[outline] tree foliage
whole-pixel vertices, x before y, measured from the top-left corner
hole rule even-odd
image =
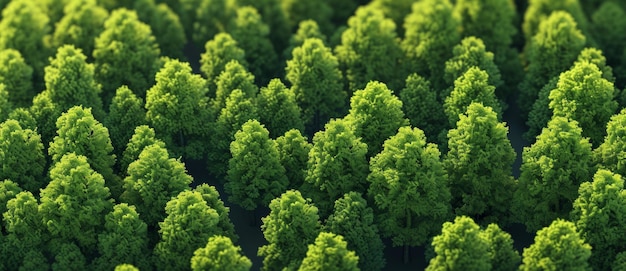
[[[7,202],[12,199],[16,197],[16,195],[23,191],[19,184],[7,179],[0,181],[0,214],[4,213],[7,209]],[[0,225],[3,225],[0,228],[4,228],[6,222],[2,221]]]
[[[183,26],[180,21],[179,17],[171,8],[171,7],[163,3],[155,3],[155,0],[138,0],[126,2],[134,2],[133,7],[137,14],[139,19],[149,25],[161,52],[165,56],[183,59],[184,55],[183,50],[187,40]]]
[[[296,97],[294,91],[288,88],[282,83],[280,79],[272,79],[266,87],[261,88],[259,95],[256,98],[259,114],[260,122],[264,123],[270,134],[270,138],[275,138],[292,129],[296,129],[300,131],[304,131],[304,125],[301,116],[301,111],[296,101]]]
[[[7,49],[3,50],[0,50],[0,84],[3,84],[9,93],[8,98],[11,103],[17,106],[27,106],[32,100],[35,93],[33,85],[33,69],[26,62],[19,51],[12,49]]]
[[[279,156],[280,163],[285,169],[285,173],[289,181],[288,188],[291,189],[300,189],[304,183],[307,171],[308,155],[313,146],[312,144],[308,142],[307,138],[303,136],[299,130],[293,129],[288,131],[283,135],[275,139],[276,146]]]
[[[314,243],[309,245],[306,255],[300,266],[299,271],[310,271],[333,270],[340,271],[338,270],[355,271],[360,270],[357,265],[359,258],[355,253],[347,248],[347,244],[341,235],[333,234],[335,233],[320,232]]]
[[[238,88],[246,97],[252,99],[257,95],[258,89],[257,85],[254,84],[254,75],[248,71],[246,67],[235,59],[228,62],[219,75],[216,82],[217,89],[216,87],[215,99],[211,102],[212,111],[219,113],[226,105],[226,101],[231,94]]]
[[[95,46],[95,39],[104,29],[104,23],[109,15],[108,11],[97,3],[95,0],[81,0],[77,1],[69,1],[64,9],[64,15],[57,24],[51,39],[51,43],[56,49],[66,44],[71,44],[80,49],[90,60]]]
[[[215,210],[218,214],[219,220],[215,229],[216,233],[222,236],[227,237],[234,242],[238,241],[238,237],[235,231],[234,226],[229,217],[230,208],[225,206],[223,201],[221,200],[220,195],[216,188],[212,186],[206,184],[202,184],[195,187],[193,191],[200,193],[203,199],[207,204],[211,208]]]
[[[626,109],[622,109],[619,113],[611,117],[610,121],[607,123],[606,134],[607,134],[603,142],[599,147],[595,149],[593,154],[594,158],[594,164],[596,164],[600,167],[621,175],[626,177],[626,165],[621,157],[626,157],[626,139],[622,135],[626,133]]]
[[[191,259],[191,269],[195,271],[211,270],[222,271],[245,271],[250,270],[252,263],[246,256],[241,254],[241,249],[239,246],[235,246],[228,237],[218,235],[209,238],[205,247],[198,248]]]
[[[574,0],[561,0],[557,1],[541,0],[530,0],[527,8],[524,14],[524,18],[522,26],[523,33],[526,40],[530,40],[534,35],[541,31],[541,23],[549,18],[554,13],[558,11],[569,13],[582,30],[586,32],[588,23],[585,15],[578,1]]]
[[[33,252],[37,252],[41,253],[41,247],[49,237],[49,235],[43,222],[41,212],[39,212],[39,204],[37,200],[30,191],[23,191],[18,193],[11,199],[6,202],[6,209],[3,215],[3,221],[5,225],[6,235],[0,248],[3,252],[3,262],[7,268],[25,266],[32,262],[34,266],[36,261]],[[49,269],[39,269],[43,271]],[[31,271],[36,269],[27,269]],[[5,182],[5,186],[9,184]]]
[[[134,133],[126,145],[122,156],[119,161],[121,173],[126,173],[129,165],[138,159],[140,154],[145,147],[155,144],[164,149],[166,148],[165,143],[156,137],[153,129],[146,125],[141,125],[133,129]]]
[[[116,93],[109,107],[109,112],[104,121],[109,130],[111,141],[118,158],[122,158],[122,153],[126,148],[126,146],[133,135],[135,128],[139,126],[147,124],[146,117],[146,113],[143,100],[135,95],[127,86],[122,86],[116,90]],[[127,166],[132,160],[125,165]]]
[[[181,4],[176,4],[179,8],[188,9],[189,14],[180,14],[181,20],[187,31],[187,36],[199,46],[203,45],[210,39],[220,32],[230,32],[229,25],[234,19],[239,5],[238,1],[232,0],[177,0]]]
[[[201,54],[200,63],[201,64],[200,69],[202,73],[207,79],[212,96],[215,95],[217,79],[228,63],[233,60],[237,61],[244,67],[248,65],[245,59],[245,52],[240,47],[235,39],[233,39],[231,35],[227,33],[218,33],[204,45],[205,51]]]
[[[399,97],[402,102],[402,109],[409,121],[411,126],[421,128],[428,139],[434,142],[439,142],[438,137],[441,132],[447,127],[447,120],[442,105],[438,100],[438,94],[427,79],[415,73],[407,76],[405,86],[400,92]]]
[[[46,158],[44,154],[44,148],[39,134],[31,129],[23,129],[17,121],[10,119],[0,124],[0,180],[8,179],[13,181],[21,187],[28,191],[38,191],[44,185],[45,181],[44,171],[46,167]]]
[[[491,107],[496,114],[498,119],[500,119],[502,115],[502,109],[499,101],[495,95],[495,87],[489,84],[489,74],[485,71],[477,67],[470,67],[465,73],[455,80],[454,84],[454,88],[448,97],[445,98],[444,106],[444,110],[448,118],[450,126],[454,127],[460,119],[460,115],[465,113],[469,106],[473,103],[480,103],[486,106]]]
[[[521,258],[517,251],[513,246],[513,240],[510,234],[504,231],[496,224],[489,224],[481,233],[483,239],[489,242],[489,250],[491,261],[492,270],[499,271],[514,270],[518,268]]]

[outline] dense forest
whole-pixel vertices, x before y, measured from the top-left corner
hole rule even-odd
[[[471,270],[626,270],[626,89],[626,0],[79,0],[0,0],[0,270]]]

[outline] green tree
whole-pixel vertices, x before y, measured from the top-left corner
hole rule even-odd
[[[572,208],[572,204],[578,196],[578,189],[581,183],[590,180],[593,174],[591,164],[591,145],[587,139],[581,136],[582,131],[577,122],[561,117],[554,117],[543,130],[534,144],[524,149],[522,156],[521,175],[518,181],[518,189],[514,194],[513,211],[519,221],[526,225],[527,231],[533,232],[547,225],[556,218],[567,218]]]
[[[384,83],[372,81],[364,89],[356,91],[351,98],[349,114],[344,118],[352,125],[355,135],[361,138],[363,142],[367,144],[368,151],[367,156],[372,157],[381,151],[384,141],[396,133],[400,127],[406,126],[410,123],[404,116],[402,109],[402,103]]]
[[[30,129],[34,131],[34,130],[38,128],[37,126],[37,122],[27,108],[17,108],[14,110],[8,115],[7,120],[10,119],[17,120],[20,125],[23,129]]]
[[[359,271],[358,265],[359,257],[352,251],[347,248],[347,243],[341,235],[325,232],[320,232],[314,243],[309,245],[306,255],[300,266],[299,271],[310,271],[333,270],[337,271],[342,270]]]
[[[268,216],[262,218],[263,223],[261,227],[264,236],[268,243],[260,247],[258,251],[258,255],[264,257],[262,270],[280,270],[286,267],[290,269],[295,269],[299,267],[303,258],[306,256],[308,245],[314,242],[320,231],[321,225],[319,221],[318,210],[310,201],[304,199],[298,190],[288,190],[279,197],[271,201],[269,206],[270,212]]]
[[[31,102],[35,92],[33,86],[33,69],[27,64],[19,51],[12,49],[6,49],[4,50],[0,50],[0,84],[4,84],[7,90],[10,94],[8,97],[11,103],[17,106],[26,106]]]
[[[256,98],[257,106],[259,113],[260,122],[265,124],[270,133],[270,138],[275,138],[292,129],[296,129],[300,131],[304,131],[304,125],[301,116],[301,111],[296,101],[294,90],[289,89],[282,83],[280,79],[272,79],[266,87],[261,88],[259,95]]]
[[[446,97],[443,106],[451,126],[454,127],[460,119],[460,115],[465,113],[470,105],[473,103],[480,103],[486,106],[491,107],[496,114],[496,118],[500,119],[502,115],[502,109],[500,105],[500,102],[495,95],[495,87],[489,84],[489,74],[485,71],[477,67],[471,67],[462,75],[454,81],[454,88],[448,97]]]
[[[596,270],[609,270],[619,252],[626,251],[626,237],[622,234],[626,229],[626,192],[624,189],[624,182],[621,175],[615,174],[607,170],[602,169],[597,171],[593,178],[593,182],[585,182],[580,185],[578,198],[574,202],[571,217],[581,235],[582,238],[592,246],[594,252],[589,259],[591,266]]]
[[[220,32],[230,32],[228,27],[230,22],[236,17],[236,12],[239,7],[238,0],[179,0],[180,4],[172,5],[174,6],[181,5],[185,8],[189,9],[191,13],[194,13],[191,18],[183,18],[183,22],[186,20],[191,22],[194,25],[184,28],[188,31],[187,36],[195,42],[198,47],[204,44],[210,39]],[[183,17],[186,15],[179,15],[179,17]]]
[[[130,264],[120,264],[115,267],[114,271],[139,271],[139,269],[134,266]]]
[[[109,188],[106,187],[104,178],[90,167],[87,157],[70,153],[63,156],[50,170],[50,183],[40,192],[41,202],[39,209],[43,223],[51,236],[67,242],[74,242],[86,252],[94,252],[97,242],[97,236],[104,228],[104,216],[113,209],[113,201],[110,197]]]
[[[137,13],[139,19],[149,25],[157,43],[161,51],[162,55],[175,58],[183,59],[184,55],[183,50],[187,39],[185,33],[183,26],[180,21],[179,16],[167,5],[163,3],[158,4],[153,0],[138,0],[126,2],[133,2],[133,8]]]
[[[373,200],[378,211],[378,218],[382,234],[386,237],[391,237],[394,246],[405,246],[405,262],[408,261],[408,247],[425,244],[440,229],[441,223],[447,220],[451,214],[450,201],[451,197],[447,182],[447,176],[440,160],[440,154],[436,144],[427,143],[423,132],[418,128],[403,127],[398,130],[397,134],[385,141],[383,151],[370,160],[370,173],[367,179],[370,184],[368,195]]]
[[[216,230],[216,234],[227,237],[231,240],[235,242],[239,239],[235,232],[234,226],[229,217],[230,208],[225,207],[224,203],[221,199],[219,193],[215,187],[206,184],[202,184],[195,187],[194,191],[200,193],[202,197],[209,207],[215,210],[219,214],[219,219]]]
[[[346,79],[348,83],[347,89],[351,92],[365,87],[368,82],[374,80],[386,82],[391,89],[399,89],[404,78],[403,74],[397,75],[400,68],[399,63],[403,56],[396,33],[396,24],[390,19],[385,18],[382,11],[371,7],[360,7],[348,21],[348,28],[341,34],[341,44],[335,48],[335,53],[342,69],[345,73]]]
[[[43,223],[41,214],[38,210],[39,205],[37,200],[30,191],[23,191],[16,194],[15,197],[6,202],[6,208],[3,214],[3,220],[7,234],[4,239],[4,248],[0,248],[3,252],[3,262],[8,269],[12,267],[15,269],[34,259],[30,258],[35,251],[41,253],[41,248],[49,236]],[[26,269],[30,271],[36,269]],[[49,269],[39,269],[43,271]]]
[[[528,38],[528,43],[523,53],[526,66],[526,74],[519,86],[519,91],[520,95],[518,102],[524,118],[526,118],[533,105],[538,96],[539,90],[553,78],[570,67],[585,45],[586,39],[577,27],[577,25],[571,15],[563,11],[556,11],[542,21],[536,34]]]
[[[160,65],[159,60],[160,51],[158,46],[149,26],[139,21],[136,12],[122,8],[112,12],[104,24],[104,30],[95,40],[93,55],[95,62],[96,78],[102,85],[105,103],[109,101],[118,87],[126,85],[140,97],[145,97],[145,92],[154,82],[154,76]]]
[[[383,11],[385,17],[392,19],[396,25],[401,26],[405,19],[407,15],[411,14],[411,8],[413,3],[418,2],[417,0],[372,0],[368,5],[373,8],[378,9]],[[404,29],[400,29],[399,31],[404,31]]]
[[[351,191],[361,192],[365,192],[367,188],[367,184],[366,180],[368,172],[368,167],[366,155],[367,151],[367,145],[360,140],[353,132],[348,122],[342,119],[332,120],[325,126],[325,131],[321,131],[316,133],[313,139],[313,146],[309,154],[309,158],[307,164],[307,173],[305,178],[305,182],[313,186],[311,193],[314,201],[320,209],[322,216],[326,216],[330,214],[334,201]]]
[[[466,215],[472,217],[480,223],[487,221],[505,221],[510,209],[510,199],[513,194],[515,181],[512,175],[512,170],[516,154],[507,136],[508,128],[504,122],[499,122],[496,112],[489,107],[478,103],[473,103],[468,106],[465,114],[461,115],[456,128],[448,132],[448,143],[449,151],[444,159],[443,164],[449,176],[452,198],[452,206],[457,215]]]
[[[348,249],[355,252],[359,259],[358,267],[362,270],[369,271],[382,270],[386,263],[383,255],[384,245],[380,237],[377,225],[374,222],[374,213],[360,193],[354,192],[349,192],[335,202],[333,214],[326,220],[324,230],[344,237],[347,244]]]
[[[537,98],[533,104],[528,116],[526,123],[529,129],[522,135],[526,140],[530,142],[534,142],[536,138],[541,132],[543,128],[547,127],[547,123],[552,119],[553,113],[552,109],[549,106],[550,102],[549,95],[557,86],[558,81],[560,76],[555,76],[545,85],[540,89]]]
[[[399,97],[402,102],[402,110],[408,119],[412,127],[418,127],[423,130],[428,139],[435,142],[439,141],[439,136],[447,126],[447,119],[442,104],[438,101],[437,92],[432,87],[429,81],[425,78],[415,73],[407,77],[405,86],[400,92]]]
[[[44,147],[41,141],[41,137],[37,132],[30,129],[23,129],[17,121],[10,119],[0,124],[0,180],[9,179],[17,183],[21,187],[28,191],[32,191],[37,192],[44,185],[46,180],[44,173],[46,166],[46,158],[44,154]]]
[[[237,0],[237,3],[241,6],[251,6],[257,9],[261,16],[264,23],[270,28],[269,38],[277,52],[282,52],[286,47],[292,33],[291,27],[288,21],[286,13],[282,8],[282,4],[283,0]]]
[[[237,89],[241,90],[246,97],[251,99],[257,96],[258,88],[254,81],[254,75],[248,71],[244,65],[235,60],[230,60],[226,65],[219,75],[216,81],[216,88],[215,99],[211,101],[211,106],[213,111],[218,113],[226,107],[226,101],[233,91]]]
[[[513,240],[510,234],[504,231],[496,224],[489,224],[488,227],[481,232],[481,237],[489,243],[489,250],[491,261],[492,270],[497,271],[515,270],[519,267],[521,259],[520,255],[513,246]]]
[[[622,109],[619,113],[611,117],[611,118],[607,125],[606,132],[606,136],[603,142],[599,147],[595,149],[593,154],[594,158],[594,164],[597,164],[599,168],[603,168],[626,177],[626,165],[621,157],[626,157],[626,138],[619,136],[626,132],[626,109]]]
[[[154,144],[144,148],[141,152],[138,159],[130,164],[128,168],[128,175],[124,180],[124,192],[120,197],[122,201],[136,206],[138,212],[151,230],[156,227],[158,222],[162,221],[166,217],[165,206],[170,199],[183,191],[188,190],[193,178],[187,174],[186,169],[184,164],[178,160],[170,157],[167,150],[158,144]]]
[[[0,83],[0,120],[5,120],[9,114],[13,110],[13,106],[9,100],[9,93],[4,84]]]
[[[426,271],[447,270],[492,270],[492,266],[489,242],[482,237],[482,232],[480,228],[471,218],[464,216],[457,216],[453,222],[444,222],[441,234],[433,238],[432,245],[437,256],[430,261]]]
[[[237,41],[233,39],[231,35],[227,33],[218,33],[204,45],[205,51],[201,54],[200,63],[200,69],[202,73],[207,79],[207,83],[209,84],[209,88],[212,95],[215,95],[217,80],[222,71],[224,71],[226,66],[230,61],[235,60],[239,62],[244,67],[248,65],[245,59],[245,52],[239,46]]]
[[[313,146],[312,144],[308,142],[307,138],[302,135],[300,131],[296,129],[288,130],[283,136],[278,137],[275,141],[281,165],[285,168],[285,173],[289,182],[288,189],[300,189],[304,183],[307,170],[308,157],[309,153]]]
[[[590,26],[590,31],[602,52],[607,56],[607,60],[610,66],[620,70],[621,71],[615,74],[619,77],[618,85],[623,86],[625,77],[621,76],[621,74],[624,68],[623,61],[624,49],[622,45],[626,43],[626,33],[619,31],[615,31],[615,29],[622,29],[626,27],[626,13],[617,1],[604,1],[604,3],[595,11],[591,17],[592,23]]]
[[[531,270],[592,270],[589,265],[588,260],[591,255],[591,247],[580,235],[574,223],[565,220],[557,219],[548,226],[538,231],[535,237],[534,243],[528,248],[524,248],[523,259],[523,263],[519,269],[524,271]]]
[[[131,138],[128,142],[121,158],[120,163],[121,172],[126,173],[129,165],[138,159],[140,154],[145,147],[155,144],[159,146],[160,148],[165,149],[166,147],[165,143],[156,137],[153,129],[146,125],[142,125],[136,127],[133,134]]]
[[[280,163],[279,154],[274,142],[269,136],[269,133],[262,124],[255,120],[250,120],[243,124],[240,130],[235,133],[235,139],[230,145],[230,150],[232,157],[229,161],[229,167],[227,172],[225,189],[229,195],[230,201],[235,203],[248,210],[254,210],[259,205],[265,206],[269,204],[271,200],[283,193],[286,189],[289,181],[286,177],[284,168]]]
[[[286,0],[281,0],[282,8],[287,20],[291,32],[298,26],[298,24],[302,21],[309,19],[316,21],[321,27],[325,33],[330,33],[332,30],[332,24],[330,24],[330,20],[333,13],[334,12],[329,4],[330,1],[308,1]]]
[[[117,265],[125,263],[130,263],[142,268],[142,270],[149,270],[149,263],[144,256],[149,254],[148,245],[148,235],[146,223],[142,221],[137,212],[135,206],[129,205],[125,203],[121,203],[114,206],[112,211],[105,216],[104,223],[104,231],[98,235],[98,251],[100,256],[94,260],[93,266],[98,270],[109,270],[114,269]]]
[[[104,122],[110,133],[111,142],[117,157],[122,157],[122,153],[131,138],[136,127],[147,124],[143,100],[135,95],[127,86],[122,86],[116,90],[116,93],[109,107],[109,112],[106,117]]]
[[[34,2],[36,2],[41,10],[46,13],[50,20],[50,25],[54,28],[59,21],[60,21],[64,14],[64,7],[68,5],[72,1],[68,0],[38,0]]]
[[[218,235],[209,238],[205,247],[198,248],[191,259],[191,269],[195,271],[215,270],[216,271],[245,271],[250,270],[252,263],[249,258],[241,254],[241,249],[239,246],[235,246],[228,237]]]
[[[54,261],[51,265],[51,269],[54,271],[71,270],[83,270],[87,269],[87,260],[85,256],[81,251],[81,250],[75,243],[71,242],[63,242],[55,244],[55,250],[52,252],[54,256]]]
[[[286,79],[292,84],[291,88],[295,95],[296,100],[302,111],[302,117],[307,129],[309,135],[320,129],[330,118],[339,117],[345,107],[347,94],[343,89],[342,74],[339,68],[339,62],[322,40],[315,38],[302,40],[302,45],[293,49],[292,55],[292,59],[287,61],[286,72]]]
[[[4,213],[7,209],[7,202],[12,199],[16,197],[16,195],[23,191],[19,184],[7,179],[0,181],[0,214]],[[0,222],[0,229],[4,228],[6,222]]]
[[[203,155],[202,139],[208,134],[206,122],[209,118],[209,114],[206,81],[199,75],[193,74],[190,64],[176,60],[167,60],[164,66],[156,75],[156,84],[147,91],[146,102],[146,119],[155,130],[158,136],[165,141],[167,145],[175,154],[194,159],[200,159]]]
[[[38,131],[42,137],[42,141],[46,147],[52,140],[56,133],[56,122],[63,112],[59,108],[50,98],[50,92],[46,91],[42,91],[34,97],[32,105],[29,109],[32,116],[36,121],[36,126]],[[0,84],[0,116],[11,106],[6,101],[5,97],[6,93],[4,85]]]
[[[285,59],[290,59],[292,55],[293,50],[297,47],[301,47],[307,39],[317,38],[318,39],[325,43],[327,42],[327,37],[321,31],[317,22],[309,19],[310,20],[303,20],[298,24],[298,28],[294,34],[289,38],[289,43],[283,54]]]
[[[219,220],[219,216],[216,211],[207,205],[200,193],[193,191],[183,191],[168,202],[165,208],[167,215],[164,221],[159,223],[160,228],[159,233],[161,237],[154,250],[155,260],[155,264],[161,270],[188,270],[190,266],[190,260],[197,248],[202,247],[210,237],[216,235],[216,226]]]
[[[625,267],[626,269],[626,252],[622,252],[618,253],[611,267],[612,269],[610,270],[615,271],[624,270]]]
[[[527,9],[524,14],[522,28],[525,39],[528,41],[539,32],[541,32],[541,23],[546,20],[555,12],[560,11],[569,13],[575,21],[584,34],[587,32],[587,27],[588,23],[582,8],[577,0],[560,0],[556,1],[544,0],[529,0]]]
[[[65,14],[59,21],[51,38],[51,42],[54,47],[58,48],[66,44],[71,44],[80,49],[91,59],[95,44],[95,39],[104,29],[104,23],[109,15],[108,11],[104,8],[98,5],[96,0],[81,0],[77,1],[69,1],[63,10]]]

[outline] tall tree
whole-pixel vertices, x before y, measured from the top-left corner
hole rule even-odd
[[[450,192],[446,182],[447,177],[440,160],[440,154],[437,146],[431,143],[427,143],[423,132],[417,128],[401,127],[397,134],[385,141],[384,148],[382,152],[370,160],[370,173],[367,179],[370,184],[368,195],[373,200],[378,211],[379,224],[383,235],[392,238],[393,246],[405,246],[405,261],[408,261],[408,247],[425,244],[433,235],[439,231],[441,223],[449,218],[451,214],[450,201]]]
[[[444,110],[448,118],[450,126],[454,127],[460,119],[460,115],[465,113],[470,105],[473,103],[480,103],[486,106],[491,107],[496,114],[498,119],[500,119],[502,115],[502,109],[499,101],[495,95],[495,87],[489,84],[489,74],[485,71],[477,67],[471,67],[462,75],[454,81],[454,88],[450,94],[450,95],[445,98],[444,106]]]
[[[204,45],[205,51],[201,54],[200,63],[200,69],[202,73],[206,78],[209,85],[211,96],[215,95],[217,80],[222,71],[224,71],[226,66],[230,61],[235,60],[239,62],[244,67],[248,65],[245,59],[245,53],[238,44],[238,43],[229,33],[218,33]]]
[[[284,51],[292,33],[292,27],[288,21],[287,15],[282,7],[283,0],[237,0],[237,3],[241,6],[251,6],[257,9],[261,16],[263,21],[270,29],[269,38],[277,52],[281,52]]]
[[[294,34],[289,38],[289,43],[287,49],[284,50],[283,55],[284,59],[290,59],[292,55],[293,49],[294,49],[303,45],[305,40],[313,38],[320,39],[325,45],[327,42],[327,37],[322,33],[318,24],[316,21],[308,19],[302,21],[298,24],[298,28]]]
[[[133,134],[136,127],[147,124],[146,117],[146,113],[143,100],[135,95],[127,86],[122,86],[116,90],[116,93],[109,107],[109,112],[105,118],[104,122],[109,131],[112,144],[117,157],[122,158],[122,154]]]
[[[205,247],[198,248],[191,259],[191,269],[195,271],[211,270],[220,271],[245,271],[250,270],[252,263],[249,258],[241,254],[241,249],[239,246],[235,246],[228,237],[218,235],[209,238]]]
[[[127,8],[133,8],[137,13],[139,19],[149,25],[157,43],[161,51],[162,55],[174,58],[184,59],[184,54],[183,50],[187,39],[183,26],[178,15],[167,5],[163,3],[158,4],[153,0],[137,0],[135,1],[126,1],[133,3],[133,6]]]
[[[595,149],[593,154],[594,158],[594,162],[599,168],[603,168],[626,177],[626,165],[621,157],[625,157],[626,153],[626,139],[621,136],[622,134],[626,133],[626,109],[622,109],[618,114],[612,116],[606,127],[606,136],[603,142],[599,147]]]
[[[386,17],[392,19],[397,26],[401,26],[405,19],[407,15],[411,14],[411,8],[413,3],[418,2],[415,0],[372,0],[368,5],[376,9],[382,10],[385,16]],[[406,29],[401,29],[398,31],[402,32]]]
[[[539,32],[541,32],[541,23],[551,16],[553,12],[561,11],[569,13],[583,32],[586,33],[588,23],[585,15],[578,1],[574,0],[560,0],[556,1],[544,0],[530,0],[527,8],[524,14],[522,28],[525,39],[528,41]]]
[[[285,168],[285,173],[289,181],[288,188],[291,189],[300,189],[305,181],[309,153],[313,146],[312,144],[308,142],[307,138],[303,136],[299,130],[293,129],[288,131],[282,136],[278,137],[275,141],[281,165]]]
[[[285,87],[281,80],[276,78],[271,80],[267,87],[261,88],[260,92],[256,99],[259,114],[260,122],[265,124],[270,133],[270,138],[275,138],[292,129],[296,129],[300,131],[304,131],[304,125],[301,116],[301,110],[297,103],[294,91]]]
[[[518,268],[521,260],[521,258],[517,250],[513,246],[513,240],[510,234],[504,231],[496,224],[492,223],[487,226],[481,233],[481,237],[489,243],[489,250],[491,261],[492,270],[497,271],[501,271],[514,270]]]
[[[146,125],[142,125],[136,127],[132,136],[127,143],[122,156],[119,163],[120,163],[121,172],[126,173],[129,165],[138,159],[140,154],[145,147],[155,144],[164,149],[167,147],[164,142],[156,137],[153,129]]]
[[[0,182],[0,214],[4,213],[7,209],[7,202],[12,199],[18,194],[24,190],[16,183],[10,180],[6,179]],[[4,229],[6,222],[1,220],[0,221],[0,229]]]
[[[3,253],[3,261],[5,268],[10,269],[12,268],[16,270],[19,267],[28,265],[28,262],[34,263],[36,261],[33,254],[41,254],[42,248],[49,237],[46,227],[43,223],[41,214],[38,209],[39,204],[37,200],[30,191],[22,191],[17,194],[5,204],[6,208],[3,213],[3,220],[7,234],[4,238],[2,246],[0,249]],[[48,268],[39,270],[50,270]],[[36,270],[27,268],[27,270]]]
[[[104,23],[109,15],[108,11],[98,4],[96,0],[81,0],[77,1],[68,1],[67,5],[64,9],[64,14],[58,23],[52,36],[51,42],[54,47],[58,48],[66,44],[71,44],[80,49],[90,60],[95,46],[95,39],[104,29]]]
[[[399,97],[402,102],[402,109],[409,121],[411,126],[421,128],[428,139],[434,142],[439,142],[439,136],[447,126],[447,119],[442,105],[438,100],[438,92],[433,88],[431,83],[425,78],[415,73],[407,76],[405,86],[400,92]]]
[[[42,91],[33,98],[32,105],[29,109],[30,113],[36,121],[38,130],[42,137],[42,142],[47,146],[52,140],[56,133],[56,122],[63,112],[59,108],[55,103],[53,103],[50,97],[50,92],[46,91]],[[2,116],[11,105],[7,103],[5,98],[7,94],[3,84],[0,84],[0,116]]]
[[[290,27],[290,31],[293,31],[297,26],[299,22],[309,19],[316,21],[321,27],[325,33],[330,33],[332,30],[332,25],[330,21],[333,11],[330,6],[328,1],[308,1],[286,0],[281,0],[282,8],[287,19],[287,21]]]
[[[8,179],[13,181],[26,190],[37,192],[46,182],[44,171],[46,167],[46,158],[44,154],[44,148],[40,136],[37,132],[30,129],[23,129],[17,121],[10,119],[0,124],[0,180]]]
[[[355,271],[359,270],[358,265],[359,257],[352,251],[347,248],[347,242],[343,240],[343,236],[332,233],[324,232],[320,232],[316,239],[314,244],[309,244],[306,256],[303,260],[298,271],[310,271],[333,270],[338,271],[342,270],[351,271]]]
[[[227,63],[226,64],[216,80],[216,86],[215,99],[211,101],[211,106],[213,111],[219,114],[223,110],[226,105],[226,101],[235,89],[240,89],[246,97],[251,99],[257,96],[258,91],[258,87],[254,82],[255,76],[248,71],[246,67],[235,59]]]
[[[288,190],[279,197],[271,201],[269,206],[270,212],[268,216],[262,218],[263,223],[261,227],[264,236],[268,243],[260,247],[258,251],[259,256],[264,257],[262,270],[279,270],[284,268],[295,269],[299,267],[303,258],[306,256],[308,245],[314,242],[320,231],[321,225],[319,221],[318,210],[313,204],[303,198],[299,191],[295,190]]]
[[[54,261],[51,265],[51,270],[83,270],[87,269],[87,260],[84,254],[81,250],[75,243],[69,242],[54,242],[55,250],[51,252],[54,256]]]
[[[619,31],[615,31],[615,29],[623,29],[626,25],[626,13],[617,1],[604,1],[600,7],[591,15],[592,24],[590,26],[590,32],[597,43],[600,50],[606,55],[609,65],[621,71],[616,73],[618,79],[616,83],[621,87],[624,85],[626,78],[621,74],[624,69],[624,61],[623,57],[624,49],[622,45],[626,43],[626,33]]]
[[[221,32],[229,32],[229,24],[236,16],[236,12],[239,7],[238,1],[234,0],[179,0],[180,4],[172,6],[182,6],[182,8],[189,9],[190,14],[187,15],[183,14],[178,16],[181,17],[187,31],[187,37],[194,41],[199,48],[215,35]],[[185,25],[185,20],[192,25]]]
[[[238,241],[238,237],[235,232],[234,226],[229,217],[230,208],[226,207],[220,197],[219,193],[215,187],[206,184],[202,184],[195,187],[193,191],[200,193],[203,199],[207,204],[207,205],[213,209],[218,213],[219,219],[216,229],[216,234],[227,237],[234,242]]]
[[[0,50],[0,84],[4,84],[6,89],[10,94],[8,97],[11,103],[17,106],[26,106],[31,102],[34,95],[35,95],[35,91],[33,87],[33,69],[27,64],[19,51],[12,49],[6,49],[4,50]]]

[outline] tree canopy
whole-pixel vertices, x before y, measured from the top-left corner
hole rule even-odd
[[[195,271],[211,270],[222,271],[245,271],[250,270],[252,263],[247,257],[241,254],[241,249],[239,246],[235,246],[228,237],[220,236],[214,236],[209,238],[205,247],[198,248],[191,259],[191,269]]]
[[[344,241],[342,236],[331,233],[324,232],[320,232],[314,244],[309,245],[306,255],[300,266],[299,271],[311,271],[334,270],[338,271],[342,270],[351,271],[355,271],[360,270],[357,266],[359,258],[355,253],[347,248],[347,243]]]

